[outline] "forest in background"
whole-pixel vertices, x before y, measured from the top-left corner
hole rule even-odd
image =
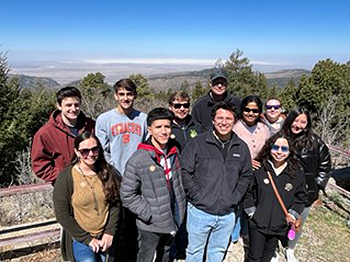
[[[263,73],[254,71],[248,58],[243,56],[243,51],[235,50],[225,62],[219,61],[214,66],[226,69],[229,76],[228,89],[230,93],[241,98],[251,94],[259,95],[264,102],[267,98],[277,97],[281,99],[283,107],[287,112],[298,106],[306,106],[312,113],[312,120],[317,133],[321,136],[326,143],[337,145],[343,148],[350,148],[350,61],[344,64],[338,63],[330,59],[321,60],[317,62],[310,74],[305,74],[297,81],[291,78],[282,89],[276,85],[269,86],[267,78]],[[55,107],[55,89],[40,82],[36,83],[36,87],[32,89],[22,88],[17,77],[9,77],[10,70],[5,52],[0,52],[0,175],[0,188],[15,184],[24,184],[37,182],[35,176],[31,174],[30,163],[30,148],[32,139],[36,131],[44,124]],[[197,81],[194,85],[189,83],[186,79],[178,86],[172,86],[160,91],[152,86],[145,76],[137,73],[129,76],[138,85],[138,98],[135,106],[140,110],[146,112],[155,107],[168,105],[167,100],[171,93],[180,89],[189,93],[194,101],[209,91],[209,82]],[[81,91],[83,95],[83,102],[82,111],[94,119],[101,113],[115,107],[115,102],[112,88],[106,83],[104,74],[98,72],[87,74],[81,81],[74,83]]]

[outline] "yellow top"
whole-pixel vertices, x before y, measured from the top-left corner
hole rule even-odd
[[[88,232],[93,236],[96,236],[102,233],[106,225],[107,220],[109,212],[109,208],[105,201],[105,196],[103,190],[103,186],[101,181],[97,175],[91,175],[87,176],[82,173],[75,165],[72,169],[73,185],[74,185],[72,197],[72,204],[74,212],[74,217],[77,222],[81,228]]]

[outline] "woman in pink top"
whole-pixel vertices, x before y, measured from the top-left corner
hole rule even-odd
[[[271,135],[269,129],[266,124],[260,121],[260,115],[262,112],[262,108],[263,104],[260,98],[254,95],[251,95],[244,98],[241,104],[240,116],[233,129],[236,134],[243,140],[247,143],[251,154],[252,161],[252,165],[253,169],[257,169],[260,167],[260,163],[255,160],[256,157],[263,146],[265,142]]]
[[[239,119],[234,126],[233,130],[240,138],[246,142],[250,151],[252,161],[252,165],[253,169],[257,169],[260,167],[260,163],[255,160],[259,152],[265,143],[265,142],[271,135],[269,129],[266,124],[260,121],[260,115],[262,112],[263,103],[259,97],[254,95],[251,95],[246,97],[242,100],[241,105]],[[247,220],[241,209],[241,205],[240,204],[236,214],[236,223],[233,231],[231,235],[231,242],[236,243],[241,235],[245,246],[249,245]]]

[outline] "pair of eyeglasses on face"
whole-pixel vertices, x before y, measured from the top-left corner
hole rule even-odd
[[[273,145],[271,149],[273,151],[279,151],[280,148],[281,150],[281,151],[285,153],[288,152],[289,152],[289,147],[287,146],[283,146]]]
[[[252,109],[254,108],[250,108],[246,107],[245,109],[244,107],[244,112],[251,113],[249,112],[253,112],[255,114],[260,113],[259,109],[256,108]]]
[[[271,110],[273,107],[276,111],[277,110],[282,106],[278,105],[267,105],[264,107],[268,110]]]
[[[92,148],[86,148],[77,150],[81,153],[81,154],[83,157],[87,157],[89,155],[90,151],[91,151],[93,155],[98,155],[100,150],[101,149],[97,146],[96,146]]]
[[[188,108],[190,107],[190,103],[173,103],[172,106],[176,109],[180,109],[182,106],[187,109]]]

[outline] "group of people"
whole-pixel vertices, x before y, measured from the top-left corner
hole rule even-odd
[[[178,91],[169,96],[169,108],[157,107],[146,114],[134,109],[134,102],[137,97],[137,87],[131,79],[120,79],[114,86],[117,107],[100,115],[95,122],[83,114],[80,109],[82,96],[76,87],[64,87],[57,92],[57,109],[51,115],[49,121],[35,134],[31,153],[33,170],[39,177],[54,185],[53,201],[56,217],[62,228],[61,250],[63,259],[67,261],[172,261],[182,259],[189,261],[223,261],[227,251],[241,239],[246,247],[246,261],[270,261],[276,258],[276,247],[279,240],[286,246],[287,261],[297,261],[293,251],[302,230],[297,231],[294,240],[287,240],[287,231],[295,226],[300,216],[304,223],[314,201],[318,199],[318,191],[324,189],[330,176],[331,163],[328,149],[320,137],[313,132],[309,111],[301,107],[283,117],[280,99],[273,98],[263,103],[258,96],[250,95],[241,100],[227,93],[228,75],[223,69],[214,69],[210,77],[211,88],[208,94],[196,101],[190,116],[191,98],[185,91]],[[285,213],[275,191],[277,191],[286,208]]]

